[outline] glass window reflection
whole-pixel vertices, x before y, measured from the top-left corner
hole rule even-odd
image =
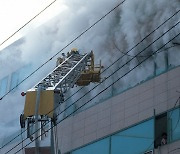
[[[74,151],[74,152],[71,153],[74,154],[109,154],[109,138],[107,138],[102,140],[101,140],[92,144],[88,145],[84,147]]]
[[[136,154],[140,153],[153,149],[154,133],[154,120],[150,120],[145,122],[130,128],[112,136],[111,140],[112,140],[111,144],[112,148],[111,149],[111,154],[120,154],[118,153],[127,154]]]
[[[180,108],[178,108],[170,112],[169,113],[168,123],[169,125],[169,130],[170,142],[175,141],[179,139],[180,139]]]
[[[0,81],[0,97],[1,97],[7,92],[8,78],[9,77],[5,77],[1,80]]]

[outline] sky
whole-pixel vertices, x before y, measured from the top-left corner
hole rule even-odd
[[[0,43],[1,43],[5,40],[21,27],[32,18],[47,6],[52,2],[55,0],[6,0],[1,0],[0,3]],[[33,29],[36,28],[53,17],[61,12],[67,8],[63,5],[58,5],[63,2],[60,0],[58,0],[54,3],[27,26],[1,46],[0,45],[0,49],[1,49],[10,44],[15,40],[26,34]]]

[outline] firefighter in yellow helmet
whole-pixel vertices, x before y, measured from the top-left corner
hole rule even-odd
[[[79,52],[77,48],[72,48],[71,50],[71,54],[79,54]]]

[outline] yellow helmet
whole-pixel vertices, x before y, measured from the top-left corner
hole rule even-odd
[[[77,52],[79,50],[76,48],[72,48],[71,51],[73,52]]]

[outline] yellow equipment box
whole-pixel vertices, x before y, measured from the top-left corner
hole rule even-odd
[[[53,118],[54,110],[54,109],[56,106],[55,104],[57,96],[56,98],[57,93],[56,95],[53,90],[47,90],[43,91],[42,89],[40,96],[40,101],[38,115],[46,115],[51,118]],[[26,119],[28,117],[34,116],[35,114],[36,99],[37,91],[29,91],[26,93],[26,97],[24,111],[24,118]]]

